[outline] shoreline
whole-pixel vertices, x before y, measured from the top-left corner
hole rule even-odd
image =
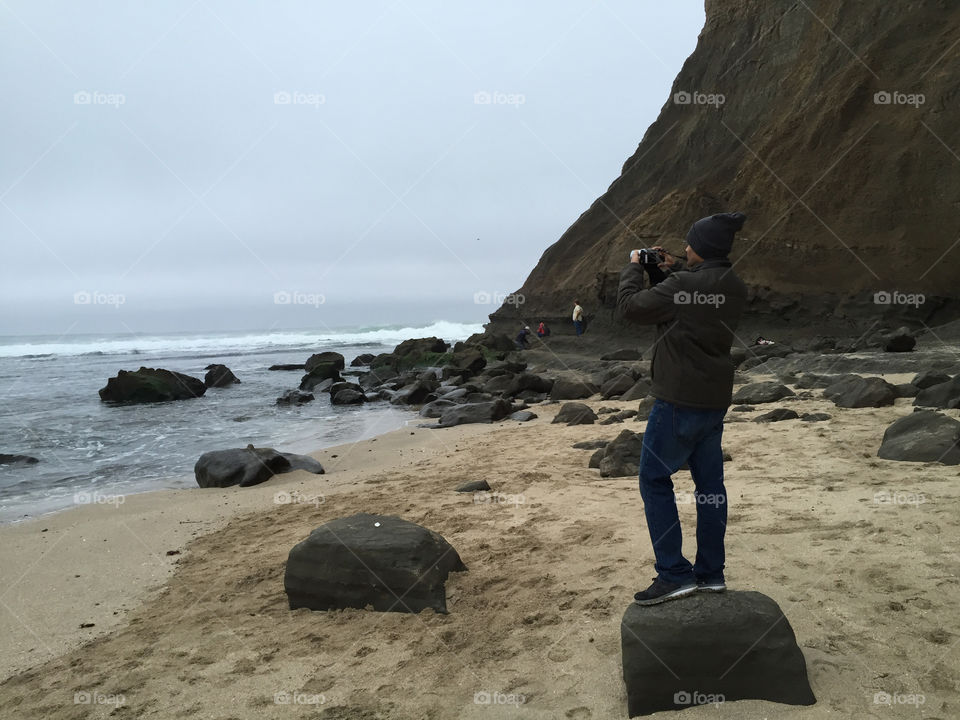
[[[130,494],[121,505],[102,504],[78,505],[38,517],[0,525],[0,562],[9,581],[0,591],[0,636],[5,638],[0,656],[0,681],[97,638],[124,623],[127,614],[158,594],[173,574],[189,543],[197,538],[221,530],[229,521],[246,514],[269,511],[278,493],[285,493],[294,502],[346,492],[358,484],[363,473],[404,466],[434,452],[447,451],[447,445],[428,438],[433,431],[408,425],[379,435],[306,453],[323,463],[326,473],[318,476],[301,470],[283,474],[253,487],[162,489]],[[457,435],[468,436],[492,427],[488,425],[463,425]],[[30,619],[11,605],[11,599],[29,599]],[[90,548],[103,546],[102,552]],[[92,622],[94,627],[79,627]]]
[[[182,482],[186,487],[159,487],[147,489],[133,489],[128,492],[114,492],[106,493],[84,490],[73,493],[75,499],[77,495],[86,495],[92,500],[87,503],[73,502],[72,504],[52,509],[37,515],[26,513],[20,517],[5,518],[0,514],[0,529],[32,522],[40,522],[63,513],[99,505],[117,505],[116,498],[122,498],[118,504],[123,505],[131,498],[154,493],[166,493],[187,492],[197,489],[195,476],[192,470],[179,475],[168,475],[157,483]],[[304,441],[281,445],[277,450],[312,456],[332,448],[347,446],[409,427],[414,422],[421,419],[415,414],[399,421],[401,425],[392,422],[393,427],[371,435],[366,432],[361,433],[358,438],[307,450],[303,452],[297,452],[299,444]],[[22,505],[17,511],[27,510],[38,505]]]
[[[74,716],[73,692],[120,694],[136,717],[168,717],[174,709],[229,709],[231,718],[281,717],[277,694],[292,693],[320,699],[332,717],[487,717],[488,709],[474,701],[477,694],[524,697],[523,707],[503,710],[534,718],[601,718],[626,716],[618,634],[620,615],[654,570],[635,477],[603,478],[586,466],[591,452],[571,448],[577,441],[615,438],[622,430],[643,431],[645,422],[568,426],[550,424],[561,403],[532,406],[539,418],[528,423],[502,422],[431,430],[412,427],[314,453],[330,474],[289,473],[252,488],[144,492],[120,508],[89,507],[57,515],[58,525],[34,521],[0,529],[0,557],[14,578],[0,596],[6,640],[0,658],[4,679],[0,710],[17,708],[24,718],[66,718]],[[796,633],[818,703],[808,708],[741,700],[722,712],[728,717],[828,718],[871,714],[876,693],[922,694],[929,713],[947,715],[959,698],[952,680],[960,671],[953,649],[960,585],[957,467],[881,460],[875,454],[888,423],[913,411],[908,397],[882,408],[839,409],[818,393],[728,414],[724,443],[730,515],[727,579],[732,590],[760,590],[779,603]],[[283,568],[289,549],[322,522],[361,511],[397,515],[441,533],[469,567],[446,581],[449,614],[289,611],[283,589]],[[754,424],[751,419],[778,405],[832,415],[826,422]],[[499,506],[452,492],[458,484],[479,478],[521,502]],[[680,505],[686,551],[692,554],[695,506]],[[633,409],[637,402],[594,398],[586,405]],[[876,500],[883,493],[925,499],[905,506]],[[718,717],[715,707],[687,709],[690,719]],[[883,707],[889,717],[913,717],[916,707]],[[678,492],[690,490],[689,473],[675,475]],[[301,501],[276,504],[277,492]],[[908,374],[887,374],[896,383]],[[100,543],[110,551],[90,553]]]

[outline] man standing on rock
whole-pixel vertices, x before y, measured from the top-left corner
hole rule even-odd
[[[639,484],[658,574],[649,588],[634,595],[638,605],[652,605],[700,591],[721,592],[725,589],[724,567],[727,508],[721,444],[724,417],[731,401],[734,370],[729,351],[747,298],[746,286],[733,271],[728,255],[736,232],[741,229],[747,217],[741,213],[723,213],[697,220],[686,236],[687,269],[680,270],[677,260],[658,247],[663,261],[659,267],[667,276],[647,290],[643,290],[643,269],[636,250],[631,253],[630,264],[621,272],[617,304],[623,317],[644,324],[658,325],[651,366],[653,405],[644,435],[639,470]],[[682,535],[671,476],[687,462],[694,480],[697,509],[697,553],[693,566],[682,554]]]
[[[583,333],[583,308],[579,305],[579,300],[575,300],[574,303],[575,304],[572,316],[572,320],[574,325],[576,334],[579,338]]]

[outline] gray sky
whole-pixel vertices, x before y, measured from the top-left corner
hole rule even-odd
[[[517,289],[545,250],[613,181],[668,97],[671,82],[695,45],[704,17],[700,0],[671,3],[632,0],[489,2],[481,4],[403,0],[364,3],[302,2],[239,3],[214,0],[146,2],[0,1],[0,236],[3,246],[0,334],[243,329],[454,320],[483,322],[501,295]]]

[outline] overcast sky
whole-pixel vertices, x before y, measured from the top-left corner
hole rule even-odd
[[[701,0],[666,3],[650,0],[536,0],[471,3],[429,1],[240,3],[217,0],[146,2],[3,0],[0,4],[0,235],[3,245],[0,334],[244,329],[430,322],[434,320],[484,321],[501,295],[517,289],[544,251],[615,178],[668,97],[670,85],[695,43],[704,19]]]

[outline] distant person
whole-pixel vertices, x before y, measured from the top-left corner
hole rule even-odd
[[[538,337],[542,339],[542,338],[550,336],[550,330],[546,325],[544,321],[540,321],[537,332]]]
[[[653,404],[644,433],[638,475],[648,529],[655,556],[656,577],[650,587],[634,596],[639,605],[652,605],[700,591],[719,592],[726,590],[724,541],[727,518],[727,497],[724,484],[722,438],[724,417],[731,402],[734,368],[729,352],[746,302],[747,291],[728,258],[735,235],[747,218],[741,213],[723,213],[697,220],[686,236],[687,269],[680,270],[676,258],[657,247],[664,263],[653,263],[666,277],[644,291],[644,270],[637,250],[631,253],[629,265],[621,272],[617,303],[622,316],[640,323],[658,325],[651,368]],[[682,553],[682,535],[671,476],[686,462],[695,483],[697,552],[693,566]]]
[[[770,345],[775,344],[775,341],[766,339],[762,336],[758,336],[755,341],[754,345]]]
[[[515,338],[515,345],[518,350],[529,349],[529,344],[527,338],[531,333],[530,326],[525,326]]]
[[[572,315],[572,319],[575,329],[576,334],[578,337],[582,335],[584,330],[583,323],[584,312],[578,301],[580,300],[574,300],[575,306]]]

